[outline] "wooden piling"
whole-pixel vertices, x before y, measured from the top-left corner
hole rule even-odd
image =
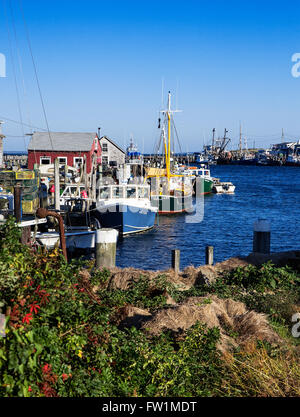
[[[175,273],[179,273],[180,271],[180,251],[179,249],[176,249],[172,250],[172,270],[173,268]]]
[[[107,268],[111,268],[115,267],[116,263],[116,246],[118,234],[117,230],[109,228],[104,228],[96,230],[96,251],[95,255],[96,261],[96,268],[106,267]]]
[[[214,247],[212,246],[206,246],[206,265],[213,265],[214,259],[213,260],[214,256]]]
[[[265,219],[259,219],[254,223],[253,240],[253,253],[257,253],[270,254],[270,237],[271,239],[270,223]]]
[[[22,208],[21,195],[22,189],[20,185],[21,184],[16,184],[16,185],[14,188],[14,217],[16,218],[16,222],[19,223],[21,222],[22,216]]]
[[[54,184],[55,190],[54,189],[55,202],[55,210],[59,211],[60,209],[60,187],[59,168],[59,159],[57,158],[55,158],[54,165]]]

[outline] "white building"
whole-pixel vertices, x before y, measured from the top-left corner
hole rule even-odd
[[[103,165],[114,166],[119,166],[125,163],[125,151],[112,140],[106,136],[102,136],[100,139],[100,144],[102,151],[102,163]]]

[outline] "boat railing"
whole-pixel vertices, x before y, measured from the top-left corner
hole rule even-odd
[[[81,192],[85,190],[85,185],[79,185],[75,184],[77,185],[67,185],[60,197],[63,198],[70,198],[78,196],[80,196]]]

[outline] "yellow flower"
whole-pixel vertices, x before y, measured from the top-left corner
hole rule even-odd
[[[81,358],[82,358],[82,350],[79,350],[77,355]]]

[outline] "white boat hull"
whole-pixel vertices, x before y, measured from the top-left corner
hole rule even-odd
[[[230,183],[231,184],[225,183],[219,183],[221,184],[216,184],[213,186],[213,190],[215,193],[222,194],[226,193],[227,194],[234,194],[235,190],[235,186],[234,185]]]
[[[95,231],[91,230],[87,230],[85,231],[71,231],[65,233],[66,245],[67,249],[93,249],[95,246]],[[35,236],[36,241],[45,247],[51,249],[55,247],[55,245],[59,244],[59,233],[55,232],[46,232],[44,233],[37,233]]]

